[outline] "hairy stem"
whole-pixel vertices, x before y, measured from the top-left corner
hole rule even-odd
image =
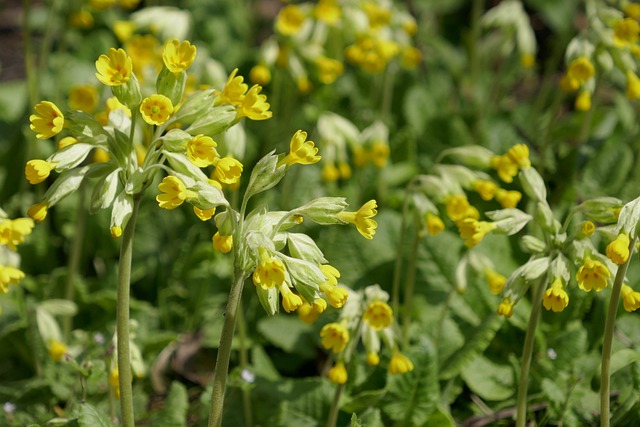
[[[420,239],[418,233],[414,232],[407,272],[407,277],[405,285],[405,290],[403,300],[402,335],[402,342],[403,348],[407,348],[409,343],[409,338],[408,334],[411,321],[411,316],[412,300],[415,286],[416,274],[416,269],[418,246]]]

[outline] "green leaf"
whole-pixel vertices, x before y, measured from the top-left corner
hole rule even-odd
[[[613,136],[605,142],[586,164],[583,179],[578,181],[580,185],[581,194],[588,194],[590,197],[617,194],[621,187],[626,183],[628,175],[634,163],[634,156],[630,147],[622,141],[620,136]]]
[[[78,420],[80,427],[113,427],[113,425],[110,421],[106,415],[102,414],[93,406],[87,403],[81,403],[80,406],[80,411],[79,415]]]
[[[461,371],[461,376],[469,388],[475,393],[483,399],[494,401],[502,401],[511,397],[514,393],[516,389],[513,370],[510,365],[503,365],[495,363],[483,356],[478,356],[468,363]]]
[[[169,393],[165,401],[165,404],[162,410],[154,419],[153,425],[159,427],[185,427],[188,407],[188,399],[186,387],[181,383],[174,381],[171,385]]]
[[[300,321],[297,316],[283,315],[278,316],[263,318],[258,322],[258,331],[272,344],[288,353],[294,353],[309,358],[314,357],[316,345],[312,337],[312,326]]]
[[[384,400],[383,409],[393,421],[401,421],[406,425],[423,425],[433,412],[438,401],[440,392],[437,374],[437,362],[435,350],[430,340],[424,338],[419,346],[409,353],[415,367],[413,371],[399,375],[391,375],[388,384],[388,393]]]
[[[251,358],[252,365],[254,374],[261,376],[267,380],[276,381],[280,379],[280,375],[270,358],[262,346],[256,345],[252,347]]]
[[[450,413],[440,405],[438,405],[435,410],[424,425],[424,427],[455,427],[456,425],[455,421],[452,417]]]
[[[625,348],[618,351],[614,353],[611,357],[611,361],[610,374],[612,375],[619,370],[629,365],[630,364],[640,360],[640,352],[630,349]]]

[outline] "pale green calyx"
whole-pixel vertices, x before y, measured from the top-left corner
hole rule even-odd
[[[322,252],[312,238],[302,233],[287,233],[287,240],[289,251],[293,257],[308,260],[316,264],[324,264],[328,263]]]
[[[544,181],[536,169],[532,167],[521,169],[519,175],[521,184],[525,193],[531,198],[539,202],[546,201],[547,195],[546,187]]]
[[[344,197],[320,197],[292,211],[292,213],[305,217],[318,224],[324,225],[333,224],[342,224],[343,222],[336,217],[337,214],[343,211],[349,206]]]
[[[487,217],[493,220],[496,227],[496,231],[508,235],[512,235],[520,231],[528,222],[532,220],[531,216],[520,210],[515,208],[511,208],[507,209],[503,209],[494,211],[486,212]]]
[[[545,243],[539,239],[533,236],[529,235],[524,235],[521,240],[523,246],[527,252],[534,254],[539,254],[544,252],[547,248]]]

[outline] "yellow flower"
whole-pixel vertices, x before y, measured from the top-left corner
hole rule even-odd
[[[320,81],[324,84],[330,84],[334,82],[344,71],[344,67],[343,63],[338,60],[324,56],[318,56],[315,60],[316,65],[318,70],[318,77]]]
[[[36,222],[42,222],[46,218],[48,210],[48,206],[49,206],[47,202],[38,203],[33,205],[28,209],[27,214]]]
[[[640,3],[636,3],[628,2],[623,8],[624,13],[631,18],[638,20],[640,20]]]
[[[457,222],[456,221],[461,236],[465,241],[465,247],[472,248],[482,241],[482,239],[496,227],[495,223],[491,222],[481,221],[471,218],[466,218]]]
[[[221,235],[219,231],[214,234],[212,239],[213,243],[213,246],[216,251],[224,254],[228,253],[232,250],[233,246],[233,236],[231,235],[225,236]]]
[[[279,161],[277,167],[284,165],[291,166],[294,164],[308,165],[316,163],[321,160],[321,156],[317,156],[318,148],[314,146],[314,141],[306,141],[307,136],[307,132],[300,130],[298,130],[293,136],[290,141],[290,152],[283,158]]]
[[[492,181],[479,179],[473,182],[474,189],[480,196],[483,200],[488,201],[493,199],[498,189],[498,185]]]
[[[314,14],[317,20],[324,22],[329,25],[334,25],[338,23],[341,17],[341,10],[337,0],[319,0],[314,9]]]
[[[282,296],[282,303],[283,307],[287,313],[297,310],[303,303],[301,297],[297,295],[292,292],[287,284],[283,282],[279,287],[280,292]]]
[[[366,150],[360,145],[356,145],[358,146],[353,147],[353,161],[355,166],[359,168],[366,166],[370,160],[370,153]]]
[[[427,213],[425,219],[425,227],[427,232],[430,236],[434,236],[438,234],[444,230],[445,226],[443,220],[439,216],[432,213]]]
[[[110,159],[109,153],[105,150],[101,148],[98,147],[94,149],[92,161],[95,163],[106,162],[108,162]]]
[[[341,359],[329,370],[328,375],[328,379],[332,382],[338,384],[345,384],[347,380],[348,376],[344,363]]]
[[[275,25],[276,31],[281,34],[287,36],[293,35],[299,32],[305,20],[305,16],[301,8],[296,5],[288,5],[281,9],[276,18]]]
[[[629,100],[634,100],[640,98],[640,79],[636,73],[630,70],[628,70],[626,74],[627,81],[626,88],[626,95]]]
[[[341,323],[327,323],[320,331],[321,341],[324,348],[328,350],[331,350],[335,353],[339,353],[344,350],[349,340],[349,331]]]
[[[611,274],[605,265],[599,261],[590,258],[586,258],[583,264],[578,271],[576,277],[580,289],[588,292],[593,289],[597,292],[599,292],[607,286],[608,280]]]
[[[243,165],[238,160],[231,157],[225,157],[223,158],[217,158],[214,162],[215,169],[212,175],[212,178],[224,184],[234,184],[239,181],[243,169]]]
[[[131,37],[134,32],[136,27],[134,23],[130,21],[124,21],[120,20],[114,22],[113,27],[113,31],[117,38],[121,42],[125,42]]]
[[[30,184],[34,185],[42,182],[47,179],[51,172],[56,165],[52,163],[44,160],[34,159],[36,160],[29,160],[26,164],[25,171],[25,175]]]
[[[401,353],[396,351],[392,356],[388,366],[388,369],[391,374],[403,374],[412,371],[414,368],[412,361],[407,357]]]
[[[79,141],[75,138],[70,136],[66,136],[68,137],[63,138],[58,141],[58,150],[61,150],[65,148],[78,142]]]
[[[630,255],[629,247],[630,241],[629,236],[624,233],[620,233],[614,240],[607,245],[606,250],[606,254],[609,259],[616,264],[621,265],[625,263],[628,259]]]
[[[246,93],[248,89],[248,85],[244,82],[244,78],[241,76],[236,76],[238,69],[236,68],[230,74],[222,92],[218,93],[214,103],[217,105],[225,104],[226,103],[238,106],[242,105]]]
[[[11,284],[17,284],[20,280],[24,279],[25,275],[22,271],[14,267],[0,265],[0,294],[8,293],[8,286]]]
[[[584,236],[589,237],[594,234],[596,228],[595,224],[591,221],[584,221],[581,226],[581,231]]]
[[[419,65],[423,58],[423,55],[421,50],[415,47],[411,46],[404,46],[401,52],[401,62],[402,66],[410,70],[414,69]]]
[[[98,93],[95,87],[91,85],[80,85],[72,88],[69,94],[69,98],[68,103],[70,108],[74,110],[80,110],[91,114],[96,108],[98,101]]]
[[[589,59],[585,56],[580,56],[572,61],[569,66],[566,74],[568,79],[576,80],[578,87],[594,76],[595,72],[595,68]]]
[[[48,345],[48,351],[49,355],[53,360],[57,362],[61,361],[63,357],[67,352],[68,348],[65,344],[53,338]]]
[[[575,108],[580,111],[586,111],[590,110],[591,106],[591,94],[589,91],[583,90],[578,95],[575,101]]]
[[[260,93],[262,87],[259,85],[254,85],[249,90],[244,97],[241,104],[239,106],[237,113],[238,118],[245,117],[254,120],[264,120],[272,117],[272,112],[269,111],[270,105],[267,101],[266,95]]]
[[[89,3],[93,9],[100,10],[104,10],[109,8],[115,5],[116,1],[117,0],[89,0]]]
[[[335,286],[339,283],[337,279],[341,276],[339,271],[334,267],[328,264],[320,265],[320,269],[325,276],[327,280],[325,284],[332,286]]]
[[[521,65],[525,68],[532,68],[535,64],[535,57],[534,55],[529,53],[524,53],[526,54],[521,55],[520,59]]]
[[[178,73],[186,71],[191,66],[195,59],[196,55],[196,47],[186,40],[181,43],[177,40],[173,39],[168,41],[165,45],[162,54],[162,58],[165,65],[172,73]]]
[[[389,146],[386,142],[380,141],[375,141],[372,145],[369,156],[370,160],[372,161],[377,168],[381,169],[387,165],[388,159],[390,155],[390,150]]]
[[[252,276],[254,284],[261,287],[266,290],[277,286],[279,287],[285,280],[286,269],[282,261],[272,258],[264,248],[260,247],[259,249],[260,255],[260,261]]]
[[[319,285],[320,290],[326,294],[330,304],[336,308],[341,308],[348,298],[348,291],[341,287],[337,286],[338,281],[337,280],[340,276],[339,270],[328,264],[323,265],[320,265],[320,269],[327,279],[327,281]]]
[[[509,318],[512,316],[513,312],[513,307],[514,303],[509,298],[505,298],[499,305],[497,309],[497,314],[506,317],[504,318]]]
[[[269,68],[265,65],[261,64],[258,64],[251,68],[249,73],[249,77],[252,82],[256,84],[263,85],[267,85],[271,80],[271,72]]]
[[[127,106],[123,104],[115,97],[111,97],[106,100],[106,110],[107,116],[112,111],[118,110],[119,109],[123,109],[128,117],[131,117],[131,111]]]
[[[30,218],[18,218],[13,220],[7,219],[0,219],[0,245],[7,245],[11,250],[16,250],[18,245],[24,242],[24,238],[31,233],[34,227],[34,221]]]
[[[498,189],[495,196],[496,200],[500,203],[501,207],[505,209],[510,208],[515,208],[522,197],[522,195],[519,191],[513,190]]]
[[[489,286],[490,292],[496,295],[503,291],[507,278],[503,275],[490,268],[486,268],[484,272],[485,274],[485,278]]]
[[[520,169],[527,169],[531,167],[531,163],[529,159],[529,147],[525,144],[517,144],[510,148],[506,154],[513,163],[517,164]]]
[[[117,399],[121,398],[120,397],[119,373],[117,366],[113,368],[112,368],[109,374],[109,384],[112,388]]]
[[[42,101],[34,107],[36,114],[30,115],[30,129],[36,133],[36,138],[41,139],[48,139],[60,133],[64,124],[64,116],[54,103],[47,101]]]
[[[307,323],[311,324],[315,322],[318,318],[320,314],[326,310],[327,303],[324,299],[320,298],[316,298],[312,304],[307,303],[309,302],[303,300],[303,304],[299,307],[297,311],[299,319]]]
[[[366,361],[367,365],[372,366],[376,366],[379,364],[380,360],[379,354],[375,352],[369,352],[367,355]]]
[[[338,171],[341,179],[345,179],[345,180],[350,178],[352,174],[352,172],[351,168],[349,164],[345,162],[338,162]]]
[[[518,174],[518,166],[507,154],[502,156],[494,156],[490,159],[490,163],[491,167],[497,171],[498,175],[503,182],[508,183],[513,182],[513,178]]]
[[[94,26],[94,19],[92,14],[86,10],[82,9],[84,10],[79,10],[71,14],[69,20],[69,24],[74,27],[82,29],[88,29]]]
[[[95,63],[97,71],[96,76],[102,83],[108,86],[119,86],[125,84],[131,78],[132,72],[132,60],[123,49],[110,48],[107,55],[101,55]]]
[[[449,195],[445,200],[445,205],[447,214],[451,220],[456,221],[460,221],[468,216],[469,208],[471,207],[468,201],[466,196],[463,194]]]
[[[321,174],[323,180],[327,182],[333,182],[337,181],[340,177],[340,172],[336,166],[332,162],[324,163]]]
[[[640,24],[635,19],[631,18],[626,18],[616,22],[614,25],[614,29],[613,38],[614,42],[617,46],[622,47],[635,44],[638,41],[640,33]]]
[[[191,190],[188,190],[183,182],[175,176],[166,176],[158,186],[159,189],[162,193],[155,196],[160,208],[169,210],[174,209],[181,205],[186,200],[198,197],[197,193]]]
[[[372,239],[377,227],[377,222],[372,219],[377,213],[377,203],[375,200],[371,200],[366,203],[356,212],[341,212],[337,214],[337,217],[344,222],[354,224],[362,236],[368,239]]]
[[[216,208],[205,209],[201,209],[196,206],[193,206],[193,209],[196,216],[202,221],[207,221],[211,219],[215,213],[216,212]]]
[[[543,298],[543,305],[546,310],[551,310],[555,312],[561,312],[567,307],[569,300],[568,294],[566,292],[563,288],[563,284],[561,279],[557,278],[545,292]]]
[[[572,93],[576,91],[580,88],[580,82],[576,79],[571,77],[567,74],[564,74],[561,79],[560,82],[560,86],[561,90],[567,93]]]
[[[390,326],[393,321],[393,313],[391,307],[386,303],[382,301],[375,301],[369,304],[363,315],[363,320],[369,324],[373,330],[380,330]]]
[[[629,312],[637,310],[640,306],[640,292],[635,291],[629,286],[623,283],[621,290],[621,294],[622,296],[624,309]]]
[[[215,147],[217,147],[217,143],[210,137],[201,134],[194,137],[187,143],[186,150],[187,156],[193,164],[199,167],[205,167],[213,164],[218,156],[218,153]]]
[[[110,233],[112,237],[113,238],[117,238],[121,236],[123,231],[121,226],[117,225],[115,225],[110,228]]]
[[[390,22],[391,16],[391,10],[383,6],[380,6],[373,2],[367,2],[363,3],[363,9],[367,16],[369,21],[369,25],[371,29],[376,29],[385,26]]]
[[[174,108],[170,99],[164,95],[158,94],[154,94],[144,99],[140,106],[140,111],[145,122],[151,125],[162,125],[167,121],[173,112]]]

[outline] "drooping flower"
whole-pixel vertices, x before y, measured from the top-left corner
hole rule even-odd
[[[282,35],[289,36],[293,35],[299,32],[305,20],[305,14],[299,6],[291,4],[281,9],[276,18],[275,25],[276,31]]]
[[[270,105],[267,101],[266,95],[259,93],[263,88],[259,85],[254,85],[247,92],[238,108],[237,115],[239,118],[244,117],[254,120],[265,120],[272,117],[272,112],[269,111]]]
[[[48,352],[51,359],[57,362],[61,361],[64,355],[67,353],[68,349],[66,345],[60,341],[53,338],[48,344]]]
[[[336,364],[329,370],[328,375],[328,379],[332,382],[336,384],[345,384],[348,378],[348,375],[343,361],[341,360],[336,362]]]
[[[133,66],[132,65],[132,60],[123,49],[110,48],[107,55],[101,55],[95,63],[97,71],[96,76],[100,82],[108,86],[119,86],[128,82],[132,75]]]
[[[307,132],[299,130],[292,136],[290,143],[290,152],[278,162],[278,167],[282,165],[292,166],[294,164],[309,165],[319,162],[322,157],[317,155],[318,150],[313,141],[307,141]]]
[[[215,214],[216,210],[216,208],[205,209],[201,209],[196,206],[193,206],[194,213],[195,213],[198,218],[202,221],[207,221],[211,219]]]
[[[68,137],[63,138],[58,141],[58,150],[61,150],[65,148],[78,142],[79,141],[75,138],[70,136],[66,136]]]
[[[337,214],[337,217],[344,222],[354,224],[362,236],[368,239],[372,239],[377,227],[377,222],[372,219],[377,213],[377,204],[376,200],[371,200],[366,203],[356,212],[348,212],[344,211]]]
[[[367,355],[366,361],[367,365],[372,366],[377,366],[380,362],[380,358],[378,353],[376,352],[369,352]]]
[[[555,312],[560,312],[564,310],[567,306],[569,301],[569,297],[566,291],[564,290],[562,281],[560,278],[556,278],[549,288],[545,292],[543,298],[543,305],[546,310],[551,310]]]
[[[373,330],[378,331],[387,327],[390,326],[393,321],[393,312],[390,306],[386,303],[382,301],[375,301],[369,304],[363,315],[363,320],[369,324]]]
[[[113,367],[115,368],[112,368],[109,374],[109,384],[114,391],[114,393],[117,399],[121,398],[120,397],[119,373],[117,366]]]
[[[343,63],[335,59],[324,56],[318,56],[315,60],[318,72],[318,77],[320,81],[324,84],[330,84],[334,83],[339,76],[344,72],[344,67]]]
[[[293,312],[299,308],[303,304],[302,300],[300,296],[295,294],[290,290],[289,285],[283,282],[279,287],[280,293],[282,297],[282,303],[283,307],[287,313]]]
[[[218,153],[216,149],[217,144],[211,137],[200,134],[194,137],[187,143],[186,150],[187,156],[192,163],[197,166],[202,168],[213,164],[218,156]]]
[[[519,169],[527,169],[531,167],[531,163],[529,157],[529,147],[525,144],[516,144],[508,150],[506,155],[510,158],[511,161],[518,165]]]
[[[243,169],[242,163],[232,157],[219,158],[219,156],[214,162],[215,169],[212,174],[212,178],[222,183],[232,185],[237,183],[240,179]]]
[[[460,235],[465,241],[465,247],[472,248],[482,241],[486,235],[496,228],[496,224],[492,222],[481,221],[471,218],[466,218],[455,223],[459,229]]]
[[[629,237],[626,233],[622,232],[611,242],[607,245],[606,250],[606,254],[609,259],[616,264],[621,265],[625,263],[628,259],[630,255],[629,247],[630,241]]]
[[[269,84],[271,80],[271,71],[266,65],[262,64],[257,64],[250,69],[249,76],[250,80],[255,84],[258,84],[263,86]]]
[[[599,292],[607,286],[608,280],[611,274],[605,265],[599,261],[590,258],[586,258],[577,273],[576,278],[577,279],[579,288],[588,292],[593,289],[597,292]]]
[[[233,247],[233,236],[231,235],[225,236],[221,235],[219,231],[214,234],[212,239],[213,243],[213,246],[215,250],[221,253],[229,253]]]
[[[112,237],[113,238],[117,238],[121,237],[123,230],[121,225],[115,225],[110,228],[110,233]]]
[[[569,79],[573,80],[577,83],[578,87],[594,76],[595,72],[595,68],[589,59],[585,56],[580,56],[572,61],[569,66],[566,74]]]
[[[617,21],[614,25],[613,39],[615,44],[620,47],[623,47],[637,43],[640,35],[640,23],[636,20],[632,18],[624,18],[624,19]]]
[[[438,234],[444,230],[445,226],[443,220],[439,216],[432,213],[427,213],[425,219],[425,227],[426,231],[430,236],[434,236]]]
[[[320,298],[315,298],[312,304],[303,299],[303,304],[299,307],[297,311],[299,319],[309,324],[314,323],[318,319],[319,315],[325,311],[327,307],[327,303],[324,299]]]
[[[518,191],[514,190],[506,190],[501,188],[497,190],[495,197],[496,199],[503,209],[511,208],[515,208],[521,199],[523,194]]]
[[[261,287],[266,290],[275,286],[279,286],[285,281],[286,273],[286,269],[283,262],[278,259],[275,259],[271,257],[265,248],[260,247],[259,250],[260,256],[260,260],[252,276],[254,284]]]
[[[580,111],[587,111],[591,109],[591,92],[590,92],[586,90],[582,90],[578,95],[575,101],[575,108]]]
[[[640,98],[640,79],[636,73],[630,70],[626,71],[626,95],[629,100],[635,100]]]
[[[484,274],[485,272],[485,278],[489,286],[490,291],[497,296],[502,291],[506,283],[507,279],[505,276],[497,272],[491,268],[486,268]]]
[[[173,104],[169,98],[160,94],[154,94],[144,99],[140,106],[140,110],[143,119],[147,124],[160,126],[165,123],[170,117],[174,110]]]
[[[479,179],[473,182],[474,189],[480,196],[483,200],[488,201],[493,199],[498,189],[498,185],[492,181]]]
[[[336,0],[319,0],[314,9],[314,14],[316,18],[320,21],[324,22],[329,25],[334,25],[338,23],[341,17],[341,11],[340,6]]]
[[[505,298],[499,305],[497,309],[497,314],[503,316],[507,318],[511,317],[513,313],[513,308],[514,302],[509,298]]]
[[[337,181],[340,177],[340,172],[334,163],[328,162],[324,163],[321,174],[323,180],[327,182],[333,182]]]
[[[68,103],[70,108],[74,110],[80,110],[91,114],[96,108],[99,97],[96,88],[92,85],[81,85],[73,87],[70,92]]]
[[[415,368],[412,362],[408,357],[397,351],[395,351],[392,356],[388,366],[389,373],[394,374],[403,374],[411,371]]]
[[[348,329],[341,324],[333,322],[325,325],[320,332],[321,342],[324,348],[328,350],[331,350],[335,353],[341,353],[345,348],[350,338]]]
[[[25,237],[31,233],[34,227],[34,221],[30,218],[18,218],[16,219],[0,219],[0,245],[7,245],[11,250],[16,250],[18,245],[24,242]]]
[[[46,218],[48,211],[49,204],[46,202],[42,202],[33,205],[28,209],[27,214],[36,222],[41,222]]]
[[[241,76],[236,76],[238,69],[236,68],[230,74],[222,92],[218,93],[215,101],[215,105],[219,105],[227,103],[238,106],[242,105],[246,93],[248,89],[248,85],[244,82],[244,78]]]
[[[174,209],[181,205],[186,200],[198,197],[197,193],[191,190],[188,190],[182,180],[175,176],[166,176],[158,186],[159,190],[163,193],[157,195],[156,198],[161,208],[169,210]]]
[[[11,284],[16,285],[20,280],[24,279],[25,275],[22,271],[12,266],[8,266],[0,265],[0,295],[8,292],[9,285]]]
[[[490,160],[490,164],[493,169],[495,169],[498,175],[503,182],[508,183],[513,182],[513,178],[518,174],[518,167],[517,163],[513,162],[510,157],[506,155],[500,156],[493,156]]]
[[[387,164],[390,154],[390,149],[388,143],[384,141],[378,140],[373,143],[369,154],[369,158],[378,169],[384,168]]]
[[[624,309],[629,312],[637,310],[640,306],[640,292],[635,291],[629,286],[623,283],[621,290],[621,297],[622,295]]]
[[[55,165],[52,163],[44,160],[34,159],[27,162],[25,169],[25,175],[30,184],[34,185],[42,182],[47,179]]]
[[[327,281],[319,285],[320,290],[325,293],[330,304],[336,308],[341,308],[348,299],[348,291],[340,286],[337,286],[338,282],[337,280],[340,276],[339,270],[328,264],[322,264],[320,268],[327,279]]]
[[[64,125],[64,116],[59,109],[54,103],[47,101],[42,101],[34,107],[36,114],[30,115],[30,129],[36,133],[36,138],[41,139],[48,139],[60,133]]]
[[[477,219],[479,216],[477,209],[470,205],[465,194],[455,194],[447,197],[445,201],[445,206],[447,214],[451,220],[456,221],[454,222],[460,221],[466,218],[472,218]]]
[[[178,73],[186,71],[191,66],[195,59],[196,55],[196,47],[186,40],[181,43],[177,40],[173,39],[168,41],[163,48],[162,56],[165,66],[173,73]]]

